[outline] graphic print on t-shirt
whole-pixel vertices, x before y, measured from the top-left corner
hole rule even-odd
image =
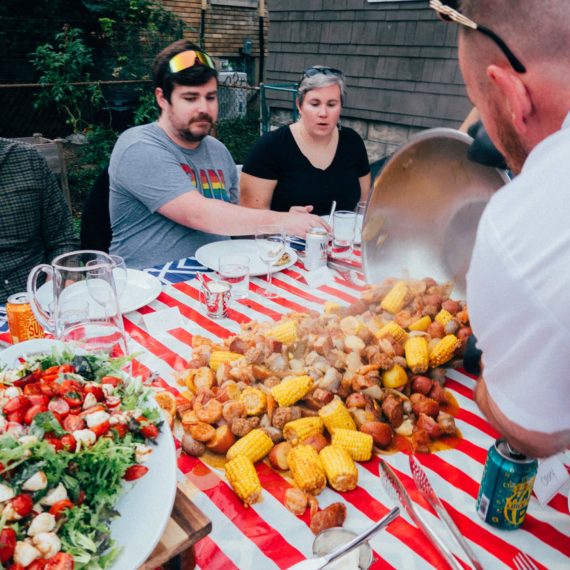
[[[182,163],[181,167],[190,177],[192,185],[198,189],[204,197],[218,199],[228,202],[230,202],[230,197],[228,192],[225,187],[225,182],[224,175],[222,170],[204,169],[200,170],[200,184],[197,183],[197,179],[196,172],[187,164]]]

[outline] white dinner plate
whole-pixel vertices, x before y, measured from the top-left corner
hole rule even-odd
[[[161,283],[158,278],[148,273],[142,271],[128,268],[127,271],[127,283],[119,299],[120,311],[124,314],[142,307],[148,304],[157,298],[161,291]],[[85,280],[73,285],[76,289],[74,295],[81,296],[85,296],[89,303],[89,311],[90,317],[99,317],[104,316],[103,308],[94,301],[90,296],[87,289]],[[41,306],[46,310],[51,302],[53,297],[53,292],[52,283],[48,282],[41,286],[37,291],[37,297]]]
[[[220,255],[233,254],[243,254],[249,256],[249,262],[250,276],[262,276],[267,274],[267,264],[260,259],[255,240],[250,239],[239,239],[235,240],[224,240],[210,243],[203,246],[196,251],[195,256],[198,262],[212,270],[217,271],[219,259]],[[293,265],[297,260],[297,255],[295,251],[289,247],[285,247],[285,251],[289,254],[289,261],[282,265],[275,265],[271,266],[271,273],[275,273],[285,269]]]
[[[361,233],[363,221],[363,215],[361,214],[357,214],[356,227],[355,226],[354,244],[356,245],[360,245],[361,243]],[[320,217],[328,223],[329,215],[324,215]],[[332,222],[331,225],[332,227]]]
[[[162,426],[151,456],[145,464],[149,469],[145,476],[132,483],[125,483],[126,488],[118,502],[116,507],[121,516],[110,524],[111,534],[122,549],[120,554],[112,566],[110,570],[133,570],[143,564],[158,543],[170,517],[176,494],[176,478],[177,470],[175,446],[170,429],[165,421]],[[41,353],[51,352],[52,348],[65,346],[62,342],[46,339],[34,339],[14,345],[0,352],[0,368],[4,366],[13,367],[19,364],[19,358]]]

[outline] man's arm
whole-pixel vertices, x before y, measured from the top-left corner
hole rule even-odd
[[[530,457],[548,457],[566,449],[570,444],[570,430],[552,433],[545,433],[528,430],[509,420],[501,411],[492,399],[488,391],[484,378],[480,377],[475,392],[475,400],[491,425],[505,437],[516,450]]]
[[[240,178],[240,205],[251,208],[266,209],[270,209],[271,202],[274,191],[277,185],[277,180],[264,179],[242,172]]]
[[[223,235],[252,235],[260,225],[269,224],[281,225],[287,234],[302,236],[312,227],[321,226],[330,231],[329,227],[320,217],[304,212],[289,213],[255,209],[231,204],[218,200],[206,198],[196,191],[190,191],[172,200],[158,209],[160,214],[179,224],[205,232]]]

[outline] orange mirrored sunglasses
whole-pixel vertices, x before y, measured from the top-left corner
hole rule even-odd
[[[177,73],[198,65],[202,65],[215,70],[215,66],[211,57],[205,52],[194,50],[187,50],[172,57],[169,62],[169,69],[171,73]]]

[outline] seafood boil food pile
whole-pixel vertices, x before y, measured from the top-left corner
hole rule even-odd
[[[188,388],[178,400],[177,413],[184,430],[181,447],[189,454],[200,457],[207,452],[225,456],[226,477],[246,506],[261,500],[261,486],[253,464],[266,458],[275,469],[290,473],[295,487],[288,490],[287,506],[298,515],[309,506],[314,513],[310,525],[314,532],[343,523],[346,508],[339,502],[317,513],[316,496],[328,485],[340,492],[354,489],[359,479],[355,461],[369,461],[374,451],[383,452],[395,451],[403,440],[415,452],[429,452],[435,442],[458,437],[452,412],[457,409],[444,387],[444,367],[460,356],[471,331],[465,304],[450,298],[451,286],[428,279],[410,281],[387,280],[380,285],[367,287],[360,300],[348,308],[326,302],[323,313],[291,313],[277,323],[247,323],[241,333],[218,344],[197,335],[193,340],[193,359],[179,380]]]
[[[124,481],[135,481],[149,470],[144,464],[152,452],[162,421],[159,408],[152,403],[152,390],[134,378],[127,381],[121,367],[126,360],[93,355],[77,356],[66,352],[59,354],[53,353],[29,358],[16,368],[0,371],[0,567],[15,570],[56,570],[101,569],[110,567],[120,551],[109,531],[110,521],[120,515],[114,507],[125,488]]]

